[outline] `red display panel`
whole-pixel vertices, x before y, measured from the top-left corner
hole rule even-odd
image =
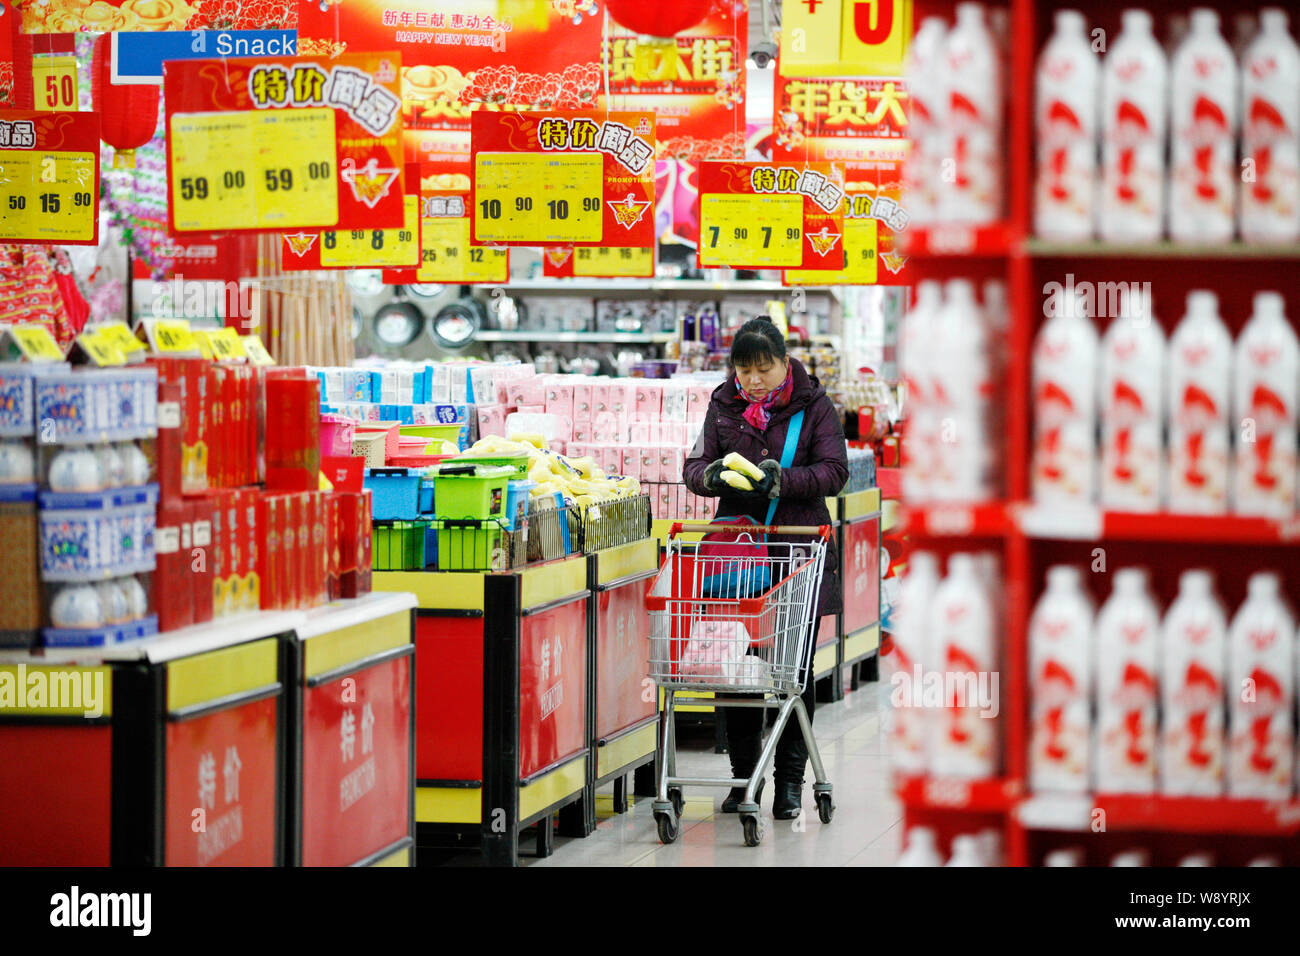
[[[418,780],[482,780],[483,732],[483,617],[439,617],[418,615],[416,621],[417,708],[416,771]]]
[[[357,862],[408,835],[410,823],[410,657],[402,657],[306,690],[304,704],[303,747],[302,866],[343,866]]]
[[[270,866],[275,864],[277,840],[276,828],[277,698],[271,697],[192,719],[167,723],[166,733],[165,863],[169,866]]]
[[[111,861],[111,791],[112,731],[108,725],[74,726],[0,725],[0,816],[0,866],[108,866]]]
[[[880,569],[878,531],[879,518],[874,518],[844,525],[844,567],[842,575],[844,622],[845,635],[849,635],[877,622],[879,618],[879,591]]]
[[[523,617],[521,627],[520,670],[520,777],[526,778],[582,749],[585,745],[586,631],[586,602],[575,601],[549,611]]]
[[[657,702],[655,688],[648,676],[650,624],[645,608],[645,596],[652,582],[648,579],[599,593],[597,597],[596,664],[597,697],[596,732],[597,737],[610,737],[621,730],[656,714]]]

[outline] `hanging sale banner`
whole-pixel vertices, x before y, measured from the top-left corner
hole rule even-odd
[[[499,113],[476,111],[473,117],[472,155],[474,175],[472,237],[478,243],[526,245],[650,246],[654,244],[654,177],[655,121],[652,113],[564,112]]]
[[[0,109],[8,109],[15,107],[14,78],[15,60],[12,35],[17,32],[17,17],[9,17],[7,22],[0,18]]]
[[[340,56],[167,62],[164,68],[164,96],[166,105],[170,228],[172,232],[275,231],[316,227],[351,229],[400,228],[404,225],[403,174],[398,73],[401,61],[392,52]]]
[[[287,271],[308,271],[322,269],[377,269],[414,267],[419,260],[420,240],[420,198],[418,194],[406,194],[404,205],[404,222],[400,228],[335,230],[287,233],[282,235],[281,268]]]
[[[843,269],[843,168],[835,163],[760,163],[704,162],[699,171],[700,219],[699,263],[701,267]]]
[[[100,124],[99,114],[79,112],[0,111],[0,241],[57,244],[97,245],[98,239]]]
[[[606,100],[611,109],[655,112],[657,120],[658,157],[698,162],[707,159],[743,159],[746,135],[745,108],[745,84],[749,13],[743,3],[715,3],[706,18],[667,41],[640,37],[611,20],[609,35],[604,47],[609,73],[609,95]]]
[[[908,147],[907,91],[902,79],[893,77],[789,77],[778,74],[775,81],[773,160],[778,162],[831,161],[844,167],[845,210],[844,266],[819,274],[786,274],[787,284],[867,284],[906,285],[912,282],[905,269],[907,258],[898,251],[899,238],[909,222],[904,204],[902,170]]]
[[[783,0],[779,60],[788,72],[809,76],[834,76],[848,74],[896,75],[902,72],[908,39],[912,36],[912,0]]]
[[[620,277],[653,278],[655,273],[655,260],[654,249],[650,247],[549,247],[544,250],[543,261],[543,273],[544,277],[567,278],[613,278]]]
[[[215,30],[292,29],[296,24],[299,6],[295,0],[129,0],[18,0],[9,4],[20,9],[22,32],[29,34],[62,34],[80,32]]]
[[[468,191],[452,190],[422,190],[420,201],[420,251],[418,268],[384,270],[384,283],[397,284],[421,283],[472,284],[503,284],[509,279],[509,252],[507,248],[471,244],[470,239],[470,197]]]

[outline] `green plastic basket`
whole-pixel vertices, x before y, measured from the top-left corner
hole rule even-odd
[[[400,435],[404,437],[416,437],[427,438],[431,441],[436,440],[443,440],[463,449],[461,442],[462,431],[465,427],[463,423],[455,424],[405,424],[400,426]]]
[[[373,525],[372,560],[374,570],[419,570],[425,567],[426,537],[429,521],[399,521]]]
[[[529,464],[529,457],[526,453],[506,455],[501,454],[480,456],[467,451],[453,460],[460,463],[470,463],[488,466],[512,467],[516,473],[510,477],[517,478],[527,475]]]
[[[513,468],[489,466],[481,462],[453,461],[444,464],[433,470],[434,492],[434,504],[438,518],[449,519],[503,519],[506,514],[508,482],[516,476]]]
[[[476,527],[440,527],[437,533],[437,565],[439,570],[505,570],[508,566],[503,551],[504,530],[490,521]]]

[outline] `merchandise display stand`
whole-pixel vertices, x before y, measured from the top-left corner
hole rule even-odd
[[[837,544],[840,550],[843,612],[837,619],[840,634],[838,671],[834,685],[842,690],[844,671],[850,672],[850,689],[857,689],[860,683],[878,679],[878,657],[881,641],[880,612],[881,584],[880,555],[883,513],[881,488],[874,488],[846,495],[838,499]]]
[[[904,508],[908,547],[934,552],[942,561],[955,552],[990,550],[1000,555],[1002,574],[1002,774],[994,780],[960,781],[908,776],[895,781],[907,828],[919,824],[934,827],[946,857],[954,834],[995,827],[1002,831],[1009,865],[1039,865],[1051,849],[1084,846],[1089,864],[1105,864],[1119,848],[1149,847],[1153,865],[1171,865],[1190,849],[1209,850],[1222,862],[1238,864],[1300,832],[1300,803],[1091,794],[1056,798],[1027,792],[1028,719],[1031,688],[1027,668],[1028,618],[1053,563],[1088,567],[1102,554],[1108,571],[1136,564],[1149,568],[1156,597],[1167,607],[1183,569],[1211,566],[1228,607],[1240,605],[1249,573],[1265,568],[1277,570],[1287,581],[1300,580],[1300,521],[1109,512],[1093,506],[1073,510],[1036,508],[1029,499],[1031,345],[1044,320],[1045,286],[1072,274],[1074,283],[1150,281],[1157,318],[1168,334],[1181,316],[1188,291],[1212,287],[1224,303],[1223,318],[1235,337],[1248,317],[1252,292],[1265,288],[1282,292],[1293,325],[1300,314],[1300,248],[1233,245],[1204,247],[1162,242],[1148,246],[1045,242],[1031,238],[1031,190],[1035,172],[1033,117],[1035,61],[1050,32],[1054,10],[1066,6],[1082,11],[1090,27],[1118,36],[1121,8],[1094,0],[1067,4],[1034,0],[1009,0],[1008,17],[1006,190],[1007,221],[984,226],[947,225],[913,230],[907,247],[922,278],[997,278],[1006,283],[1008,307],[1005,374],[1000,389],[1005,424],[997,458],[1006,466],[1002,498],[989,502]],[[917,5],[916,23],[933,14],[953,19],[954,3],[926,2]],[[1110,575],[1093,574],[1094,599],[1108,594]],[[1211,3],[1229,23],[1235,5]],[[1103,814],[1105,832],[1097,832],[1096,812]],[[1297,863],[1293,848],[1282,862]]]

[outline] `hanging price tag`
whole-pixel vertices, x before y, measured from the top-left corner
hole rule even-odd
[[[0,241],[23,241],[45,243],[94,244],[97,240],[99,180],[98,159],[99,118],[96,114],[24,111],[20,112],[0,112]]]
[[[701,197],[701,225],[700,264],[707,266],[723,266],[738,264],[762,268],[798,266],[803,260],[803,199],[793,195],[753,196],[739,195],[709,195]]]
[[[48,328],[42,325],[29,324],[12,326],[9,330],[23,357],[32,362],[61,362],[65,356]]]
[[[573,260],[572,275],[578,277],[654,277],[654,251],[650,248],[628,247],[599,247],[589,248],[579,247],[573,250]]]
[[[263,344],[259,336],[254,334],[240,337],[242,345],[248,357],[251,364],[258,366],[272,366],[276,363]]]
[[[475,181],[474,236],[478,242],[529,242],[540,244],[563,242],[600,242],[603,234],[603,157],[591,154],[535,154],[483,153],[476,156]]]
[[[424,218],[422,226],[421,259],[415,281],[434,283],[503,283],[508,281],[508,248],[472,245],[470,241],[470,223],[467,217]]]
[[[33,96],[36,109],[55,111],[76,111],[78,107],[76,57],[72,55],[43,55],[37,54],[32,56]]]
[[[322,231],[320,238],[320,264],[322,268],[397,268],[415,266],[419,258],[419,223],[420,201],[418,196],[408,195],[405,199],[405,220],[402,229],[389,229]]]
[[[845,218],[844,223],[845,267],[840,270],[785,270],[783,278],[787,285],[875,285],[878,280],[878,222],[873,219],[855,219]]]

